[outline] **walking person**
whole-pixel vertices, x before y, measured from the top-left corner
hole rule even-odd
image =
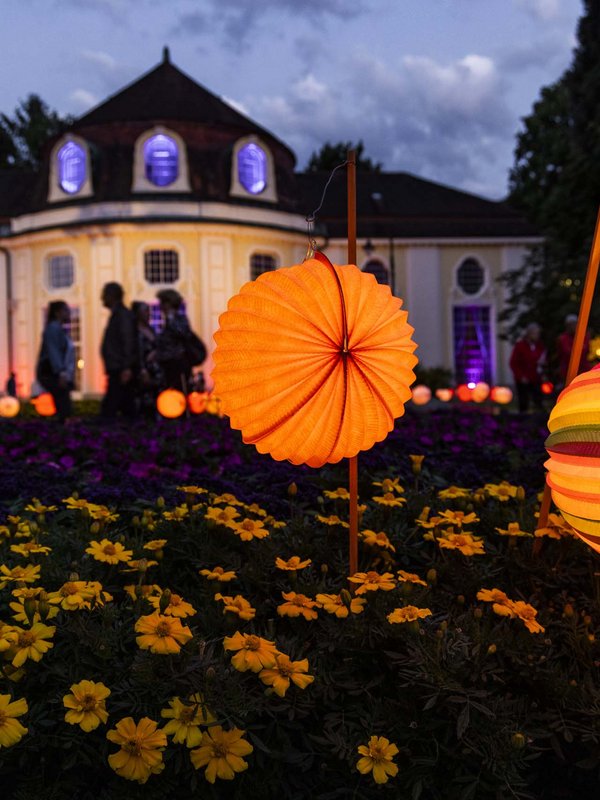
[[[131,309],[134,319],[136,334],[137,356],[136,395],[137,411],[146,416],[155,417],[156,413],[156,398],[162,379],[162,373],[156,358],[156,334],[150,323],[150,308],[148,304],[142,301],[134,301],[131,305]]]
[[[75,368],[75,350],[74,345],[65,328],[70,320],[70,312],[69,307],[65,301],[60,300],[49,303],[46,322],[42,336],[42,340],[36,368],[36,378],[38,382],[53,398],[59,422],[64,423],[72,414],[72,406],[70,393],[74,386]]]
[[[163,289],[157,293],[165,324],[163,329],[157,338],[156,359],[163,372],[163,387],[177,389],[187,394],[192,375],[192,367],[201,364],[206,356],[205,346],[191,329],[188,319],[183,310],[183,299],[179,293],[172,289]]]
[[[135,391],[134,376],[137,360],[137,355],[135,325],[132,313],[123,303],[124,291],[120,284],[112,281],[104,285],[101,297],[103,304],[111,313],[102,338],[101,353],[108,381],[106,392],[101,403],[101,416],[107,420],[114,420],[120,412],[125,418],[132,418],[135,414]]]
[[[546,351],[541,339],[541,327],[536,323],[530,323],[526,329],[524,335],[514,346],[509,363],[513,373],[516,387],[519,410],[522,414],[527,412],[531,402],[537,410],[542,410],[542,397],[541,386],[546,365]]]

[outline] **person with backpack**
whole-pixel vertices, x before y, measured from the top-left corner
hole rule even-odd
[[[192,377],[192,368],[201,364],[206,359],[206,349],[202,341],[192,330],[184,310],[183,298],[175,289],[162,289],[156,295],[159,302],[164,321],[164,329],[157,335],[155,357],[163,373],[163,388],[175,388],[187,394]]]
[[[66,329],[70,320],[70,310],[68,304],[63,300],[58,300],[50,303],[47,310],[47,318],[43,333],[36,369],[36,379],[43,389],[52,395],[55,405],[58,420],[63,424],[72,413],[72,407],[70,393],[74,386],[75,368],[75,350],[74,345]]]

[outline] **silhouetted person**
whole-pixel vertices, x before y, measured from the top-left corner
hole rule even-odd
[[[565,319],[565,330],[557,337],[557,350],[559,377],[561,387],[565,385],[571,353],[573,346],[578,317],[574,314],[568,314]],[[592,367],[587,358],[590,344],[590,338],[589,331],[585,333],[580,362],[578,366],[577,374],[586,371]]]
[[[72,408],[70,392],[73,388],[75,371],[75,349],[73,343],[64,326],[70,321],[70,309],[65,301],[60,300],[49,303],[36,370],[36,379],[45,390],[52,394],[58,419],[63,423],[72,413]]]
[[[164,319],[164,327],[157,339],[156,359],[163,372],[163,388],[175,388],[187,394],[192,373],[192,367],[201,364],[206,356],[206,351],[202,342],[191,329],[187,317],[183,311],[183,300],[180,294],[172,289],[165,289],[158,292],[157,296]]]
[[[105,329],[101,346],[101,352],[108,380],[106,393],[102,401],[101,414],[105,419],[114,419],[120,413],[129,418],[135,415],[135,396],[134,373],[136,365],[136,336],[133,316],[130,310],[126,308],[123,302],[124,293],[121,285],[115,282],[109,282],[103,288],[101,298],[104,306],[110,310],[111,314]]]
[[[541,385],[546,362],[546,352],[541,339],[541,327],[535,323],[531,323],[526,329],[524,335],[514,346],[510,359],[510,367],[513,373],[517,393],[519,412],[527,412],[531,401],[536,409],[542,409],[542,400]]]
[[[15,372],[11,372],[7,380],[6,385],[6,393],[10,396],[17,397],[16,376]]]
[[[162,373],[156,358],[156,344],[157,336],[150,324],[150,308],[148,304],[142,301],[135,301],[130,305],[136,328],[137,362],[136,385],[136,392],[137,410],[149,416],[156,416],[156,398],[162,379]]]

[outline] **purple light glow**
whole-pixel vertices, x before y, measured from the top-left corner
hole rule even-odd
[[[241,148],[238,154],[238,176],[240,184],[251,194],[260,194],[266,187],[267,167],[266,154],[260,147],[253,143],[249,143]]]
[[[176,142],[171,138],[162,134],[157,134],[149,138],[144,144],[144,154],[145,172],[147,179],[157,186],[161,187],[169,185],[175,181],[178,176],[178,151]]]
[[[61,147],[58,153],[58,170],[59,184],[62,190],[69,194],[75,194],[80,190],[85,180],[86,174],[86,160],[85,153],[82,147],[71,140]]]

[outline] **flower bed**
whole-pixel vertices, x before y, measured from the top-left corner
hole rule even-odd
[[[599,777],[598,646],[595,639],[600,585],[594,556],[557,517],[534,537],[537,494],[543,483],[543,431],[511,417],[455,412],[409,416],[385,442],[360,458],[361,534],[358,574],[347,576],[347,495],[342,464],[316,471],[277,464],[242,445],[221,419],[207,418],[149,427],[103,429],[80,420],[65,430],[33,419],[1,428],[0,611],[0,780],[8,798],[140,798],[167,797],[336,798],[403,797],[447,800],[595,796]]]

